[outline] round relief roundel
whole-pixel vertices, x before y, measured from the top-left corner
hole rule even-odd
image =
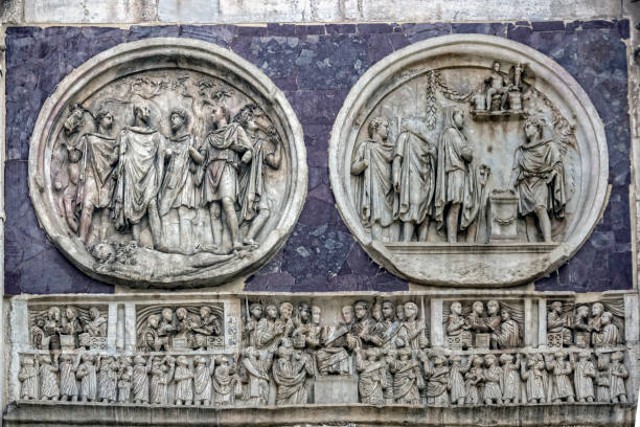
[[[66,77],[42,108],[31,140],[29,164],[30,193],[40,222],[55,245],[85,273],[107,282],[142,287],[175,287],[215,285],[249,274],[262,265],[283,245],[299,215],[306,194],[307,172],[301,126],[285,97],[263,73],[230,51],[200,41],[180,39],[152,39],[118,46],[91,59]]]
[[[342,218],[363,247],[377,262],[414,283],[449,286],[506,286],[527,283],[566,262],[587,239],[604,210],[609,162],[603,125],[594,107],[577,82],[554,61],[525,45],[492,36],[458,35],[432,39],[400,50],[371,68],[352,89],[334,125],[329,148],[331,183]]]

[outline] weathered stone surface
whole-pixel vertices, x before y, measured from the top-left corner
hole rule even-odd
[[[351,47],[367,50],[367,61],[371,64],[380,57],[372,40],[387,39],[394,50],[420,40],[453,32],[451,24],[422,23],[374,26],[369,31],[366,24],[351,24],[323,25],[326,35],[301,36],[296,33],[297,25],[271,25],[266,27],[239,27],[231,25],[201,26],[139,26],[126,30],[105,27],[65,28],[61,27],[39,28],[12,27],[7,29],[7,121],[7,159],[27,159],[28,140],[42,102],[67,73],[93,55],[124,41],[154,36],[179,36],[197,38],[227,47],[259,66],[263,64],[252,56],[252,48],[264,57],[259,38],[275,36],[266,42],[273,45],[275,37],[297,38],[312,50],[330,42],[308,42],[307,37],[327,37],[338,33],[345,44],[349,35],[365,43],[347,43]],[[605,120],[610,159],[610,180],[613,185],[612,196],[603,220],[592,236],[614,230],[616,257],[609,257],[609,248],[595,248],[588,241],[571,261],[538,283],[539,289],[552,290],[570,289],[579,290],[629,289],[633,283],[628,181],[630,176],[629,155],[630,146],[626,86],[626,47],[623,39],[628,20],[600,29],[584,29],[581,21],[568,21],[565,30],[532,32],[529,20],[509,25],[508,37],[532,46],[555,60],[579,81]],[[284,90],[303,126],[310,169],[310,190],[322,197],[328,193],[327,143],[333,122],[349,89],[326,89],[300,90],[298,84],[299,66],[295,63],[286,70],[269,66],[265,70],[278,78],[273,81]],[[330,256],[343,258],[342,265],[337,275],[330,277],[325,273],[308,280],[303,272],[297,277],[283,270],[277,260],[265,267],[265,275],[283,274],[286,289],[324,290],[368,289],[373,267],[375,278],[385,290],[407,290],[407,284],[369,262],[369,268],[352,272],[347,263],[351,248]],[[25,238],[47,242],[33,215],[24,217],[17,208],[30,201],[20,201],[24,194],[6,185],[7,228],[23,231],[7,238],[7,244],[16,246]],[[33,264],[34,278],[73,268],[59,253],[51,249],[47,273],[40,273],[41,264]],[[16,278],[7,282],[7,292],[45,292],[46,287],[39,281]],[[316,214],[315,224],[335,224],[336,210],[330,207]],[[21,270],[21,262],[7,258],[6,271]],[[259,271],[249,285],[252,290],[259,290],[262,280]],[[505,24],[478,24],[476,30],[486,32]],[[320,246],[315,256],[321,260],[329,255],[329,249]],[[64,285],[83,293],[88,287],[84,285],[74,288],[77,278]],[[594,259],[601,267],[597,276],[588,274]],[[527,29],[527,33],[516,39],[515,28]],[[254,32],[257,36],[238,36],[239,28],[246,34]],[[325,76],[307,78],[320,84]],[[325,51],[319,58],[324,61],[332,53]],[[471,31],[470,26],[458,26],[459,31]],[[607,69],[612,59],[615,66],[611,72]],[[350,245],[362,254],[358,244]],[[265,285],[264,290],[279,289]],[[347,8],[358,3],[346,2]],[[275,287],[279,282],[268,279]],[[314,71],[317,65],[307,65]],[[70,43],[80,37],[79,43]]]
[[[219,6],[218,0],[159,0],[157,3],[158,20],[166,22],[208,22],[215,21],[218,16]]]
[[[55,23],[129,23],[142,22],[156,19],[156,6],[155,2],[147,0],[132,1],[128,0],[50,0],[24,0],[24,18],[27,23],[44,23],[48,22]]]

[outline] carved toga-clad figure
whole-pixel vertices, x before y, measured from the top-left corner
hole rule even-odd
[[[387,118],[381,117],[376,117],[368,124],[368,132],[369,138],[360,142],[357,148],[351,166],[351,175],[360,177],[356,189],[356,204],[360,219],[364,226],[371,229],[373,240],[382,240],[382,231],[391,225],[393,221],[394,195],[391,180],[391,163],[393,159],[393,146],[389,141],[389,122]]]
[[[148,214],[149,224],[152,233],[154,248],[159,249],[164,249],[157,203],[157,196],[164,170],[165,143],[164,139],[156,129],[150,127],[150,111],[148,107],[134,106],[134,126],[123,129],[118,140],[120,152],[120,160],[117,185],[114,197],[114,212],[117,228],[121,229],[131,224],[134,241],[140,243],[140,223],[144,216]]]
[[[564,217],[564,211],[567,200],[565,185],[564,167],[560,152],[552,139],[543,139],[543,125],[541,121],[535,118],[528,118],[524,125],[526,140],[516,151],[512,179],[512,185],[519,190],[519,213],[528,221],[527,228],[531,230],[533,215],[537,218],[538,223],[544,242],[552,242],[551,231],[550,213],[559,218]],[[530,236],[532,231],[528,231],[529,241],[535,240]]]
[[[406,129],[398,137],[393,162],[393,186],[398,195],[397,219],[402,223],[403,241],[411,241],[415,232],[418,241],[426,241],[428,237],[429,218],[433,215],[433,199],[435,190],[436,148],[434,144],[419,133]]]
[[[479,206],[479,196],[476,183],[476,175],[471,165],[473,158],[473,152],[466,138],[461,132],[464,122],[464,111],[457,107],[453,107],[446,112],[446,124],[439,141],[435,201],[435,217],[439,228],[446,228],[448,243],[456,242],[458,230],[464,230],[470,227],[477,217]]]
[[[306,384],[307,377],[311,377],[315,375],[315,371],[312,359],[307,355],[300,351],[294,350],[288,339],[283,339],[281,345],[277,351],[277,358],[274,363],[272,368],[273,378],[277,386],[276,405],[299,404],[307,404],[308,396]]]

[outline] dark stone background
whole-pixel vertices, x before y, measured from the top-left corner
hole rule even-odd
[[[572,260],[535,287],[540,290],[597,291],[632,288],[632,256],[629,199],[630,167],[630,138],[627,96],[627,65],[625,40],[629,38],[629,21],[529,22],[474,24],[419,23],[415,24],[269,25],[264,27],[216,26],[133,26],[128,30],[104,27],[13,27],[7,29],[6,120],[7,160],[5,166],[6,227],[5,246],[5,293],[111,293],[113,287],[88,278],[58,253],[39,227],[28,196],[27,179],[28,141],[42,104],[66,74],[93,56],[120,43],[158,36],[181,37],[201,39],[230,49],[260,68],[285,92],[303,126],[309,166],[309,194],[299,222],[285,247],[265,268],[248,280],[247,291],[399,291],[408,289],[406,282],[396,278],[373,263],[351,236],[338,214],[329,185],[327,157],[327,146],[332,124],[350,88],[369,67],[385,56],[410,44],[433,37],[455,33],[480,33],[509,38],[530,46],[551,57],[573,75],[590,96],[604,122],[609,146],[611,198],[603,219],[588,241]]]

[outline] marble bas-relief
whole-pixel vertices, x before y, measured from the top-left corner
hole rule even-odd
[[[608,163],[603,126],[591,102],[570,75],[551,60],[525,46],[496,37],[456,35],[432,39],[398,51],[367,72],[350,93],[335,124],[330,145],[331,185],[344,221],[370,255],[382,265],[415,283],[451,286],[510,286],[526,283],[564,263],[588,237],[605,205]]]
[[[234,407],[261,407],[336,403],[334,395],[341,396],[339,403],[359,403],[378,406],[398,404],[414,406],[463,406],[597,403],[622,404],[635,400],[637,347],[637,327],[627,321],[637,318],[637,297],[631,293],[603,294],[592,300],[571,294],[511,293],[493,296],[469,293],[383,295],[343,294],[339,297],[297,294],[214,295],[160,296],[153,301],[145,297],[95,296],[88,307],[77,303],[73,298],[15,297],[12,305],[10,393],[14,400],[120,404]],[[104,346],[82,345],[82,336],[96,333],[105,337]]]
[[[185,40],[157,39],[122,45],[97,56],[68,76],[44,106],[31,141],[30,164],[31,196],[41,223],[56,245],[86,273],[103,280],[135,286],[175,287],[217,284],[260,267],[282,245],[301,210],[307,180],[301,129],[293,112],[281,92],[260,72],[232,53],[206,43]]]

